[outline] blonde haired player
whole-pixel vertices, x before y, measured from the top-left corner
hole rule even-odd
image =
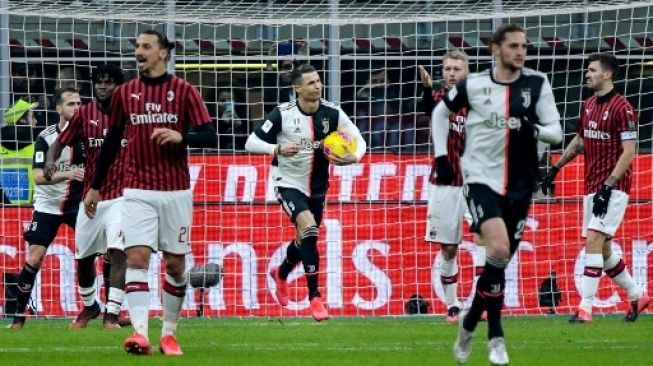
[[[318,322],[329,318],[328,312],[324,305],[318,286],[319,256],[317,245],[319,229],[329,183],[329,165],[330,161],[338,165],[347,165],[359,162],[366,150],[366,144],[357,128],[339,106],[321,99],[323,86],[319,75],[313,66],[305,64],[297,67],[292,71],[292,83],[297,96],[295,101],[279,105],[271,111],[248,138],[245,148],[248,152],[275,156],[272,163],[273,176],[277,198],[297,229],[296,239],[288,245],[286,257],[280,266],[272,268],[270,272],[276,286],[275,294],[280,305],[287,306],[289,301],[287,278],[291,271],[301,262],[304,268],[312,316]],[[341,131],[356,140],[356,150],[340,156],[332,155],[327,157],[322,150],[322,140],[335,130]]]

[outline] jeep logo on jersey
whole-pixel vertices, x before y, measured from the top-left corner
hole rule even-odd
[[[307,139],[301,139],[300,142],[300,147],[307,150],[314,149],[320,149],[322,145],[322,141],[318,140],[319,141],[311,141]]]
[[[526,88],[527,89],[522,89],[522,104],[524,108],[528,108],[530,106],[531,102],[531,96],[530,89]]]
[[[499,117],[496,112],[492,112],[490,119],[484,121],[487,126],[501,129],[505,128],[514,129],[518,130],[521,126],[521,122],[518,118],[514,117],[504,118],[506,117]]]

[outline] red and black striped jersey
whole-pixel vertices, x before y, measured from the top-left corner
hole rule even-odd
[[[128,140],[125,154],[126,175],[123,187],[150,190],[169,191],[190,189],[190,182],[186,144],[170,144],[159,145],[150,138],[155,128],[168,128],[184,134],[188,132],[191,126],[198,126],[211,123],[207,109],[197,88],[186,81],[171,74],[165,74],[156,78],[139,77],[119,86],[114,93],[109,114],[110,127],[124,125],[124,137]]]
[[[602,97],[592,96],[583,102],[580,113],[580,121],[577,132],[583,139],[585,159],[585,194],[597,193],[610,175],[623,151],[622,141],[637,140],[638,116],[631,104],[620,94],[613,90]],[[632,171],[630,166],[624,175],[613,188],[628,193],[631,186],[631,177]]]
[[[97,160],[109,126],[108,115],[103,112],[99,107],[98,103],[95,100],[80,107],[73,116],[65,130],[63,130],[59,136],[60,143],[69,146],[81,141],[83,148],[85,160],[84,191],[84,197],[91,187],[92,179],[95,173]],[[124,173],[124,147],[127,141],[123,139],[122,149],[118,154],[115,161],[111,166],[108,172],[108,178],[104,183],[100,190],[100,194],[103,200],[109,200],[114,199],[122,195]]]
[[[449,131],[447,143],[447,157],[454,171],[454,179],[450,186],[463,186],[463,179],[460,161],[462,155],[464,151],[465,141],[465,126],[468,110],[465,106],[456,113],[452,113],[449,118]],[[432,91],[431,95],[433,102],[433,107],[443,99],[447,92],[447,89],[440,89]],[[430,183],[440,185],[441,183],[437,181],[435,174],[436,168],[436,162],[433,158],[430,176]],[[432,111],[427,112],[430,115]]]

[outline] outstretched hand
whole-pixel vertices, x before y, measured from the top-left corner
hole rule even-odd
[[[430,75],[422,65],[418,65],[417,68],[422,82],[425,88],[426,87],[431,87],[432,85],[432,79]]]

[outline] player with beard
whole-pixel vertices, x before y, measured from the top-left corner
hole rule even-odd
[[[318,322],[329,318],[328,310],[324,306],[318,284],[320,256],[317,246],[319,230],[329,184],[329,168],[330,162],[340,165],[347,165],[359,162],[366,150],[366,144],[357,128],[341,108],[321,98],[323,86],[319,75],[313,66],[304,63],[292,70],[292,83],[297,96],[296,100],[278,106],[270,112],[249,137],[245,146],[248,152],[273,156],[272,169],[275,185],[275,192],[278,200],[297,229],[296,239],[287,246],[285,258],[280,266],[271,269],[270,274],[276,285],[275,294],[280,305],[284,306],[288,305],[289,299],[287,281],[288,275],[301,262],[304,269],[312,316]],[[324,155],[321,142],[327,135],[335,131],[341,131],[356,140],[356,151],[340,156]]]
[[[638,117],[633,107],[622,95],[615,91],[613,81],[617,74],[619,65],[615,56],[604,53],[597,53],[588,56],[587,86],[595,93],[582,103],[580,114],[580,120],[576,135],[564,151],[559,161],[555,162],[543,180],[542,189],[545,194],[552,192],[555,178],[559,170],[583,151],[585,155],[585,196],[583,200],[584,209],[582,235],[586,240],[585,266],[581,284],[581,301],[578,309],[570,319],[570,323],[588,323],[592,321],[592,309],[601,276],[603,272],[625,290],[630,302],[630,308],[623,320],[630,322],[634,322],[651,301],[649,297],[630,275],[621,256],[611,250],[611,240],[623,219],[628,201],[632,178],[631,164],[636,154]]]
[[[59,116],[59,123],[48,127],[40,133],[35,143],[33,165],[33,177],[36,185],[34,197],[34,210],[31,221],[24,232],[24,239],[29,244],[27,261],[19,274],[17,281],[17,310],[10,328],[19,329],[24,326],[26,319],[24,313],[32,291],[36,277],[44,259],[49,246],[56,237],[59,228],[63,223],[74,230],[76,223],[76,219],[83,188],[84,170],[84,160],[81,142],[65,148],[55,162],[58,166],[58,171],[46,179],[44,171],[46,160],[46,154],[50,145],[54,143],[60,133],[67,128],[70,120],[75,112],[81,105],[80,93],[74,88],[57,89],[55,96],[56,110]]]
[[[449,115],[467,107],[468,113],[465,129],[466,145],[461,162],[463,171],[464,191],[472,218],[472,230],[479,233],[487,252],[485,268],[478,280],[471,308],[462,319],[454,348],[454,357],[460,363],[465,363],[471,355],[472,337],[483,311],[487,310],[488,330],[488,358],[492,365],[505,365],[509,363],[501,320],[505,286],[505,270],[512,256],[518,249],[539,172],[537,142],[558,143],[562,140],[562,131],[551,87],[545,75],[524,67],[526,52],[528,45],[524,28],[514,24],[504,24],[495,31],[491,40],[491,51],[495,58],[495,67],[483,72],[471,74],[452,89],[436,107],[432,115],[434,145],[436,158],[448,155],[447,140],[450,127]],[[447,164],[449,160],[441,159],[437,163]]]
[[[190,233],[192,217],[192,195],[189,176],[187,147],[214,147],[217,143],[217,136],[199,91],[188,82],[169,73],[165,66],[175,45],[156,30],[147,30],[137,35],[135,57],[140,75],[115,89],[109,111],[109,128],[101,150],[91,188],[84,198],[85,212],[91,218],[95,217],[100,199],[99,191],[103,185],[109,169],[121,148],[123,135],[127,142],[125,149],[125,176],[121,219],[127,263],[125,291],[131,319],[135,332],[124,341],[124,347],[127,352],[140,355],[152,354],[148,333],[150,295],[148,283],[148,271],[151,252],[162,251],[165,265],[165,281],[162,287],[163,324],[159,351],[171,356],[184,354],[175,336],[188,281],[185,265],[186,255],[191,252]]]

